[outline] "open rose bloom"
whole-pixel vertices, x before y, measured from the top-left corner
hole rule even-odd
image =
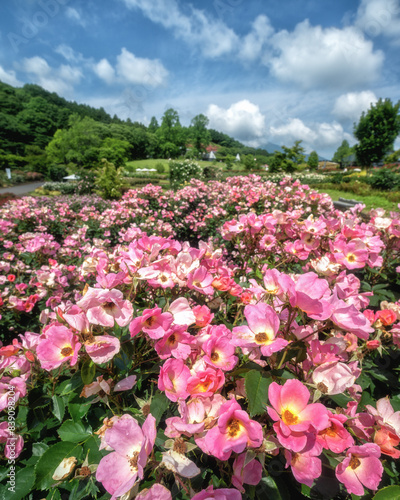
[[[345,212],[336,211],[330,197],[292,177],[233,176],[228,181],[185,178],[187,161],[179,172],[186,185],[171,191],[151,184],[127,191],[118,201],[108,201],[96,197],[24,197],[0,207],[0,452],[5,460],[15,460],[16,477],[27,490],[30,482],[43,498],[93,494],[109,499],[170,500],[174,497],[197,500],[263,499],[284,483],[294,500],[306,493],[317,500],[369,495],[400,480],[400,419],[397,372],[400,343],[400,302],[389,296],[400,272],[400,213],[374,209],[368,215],[360,204]],[[113,133],[126,126],[112,122]],[[383,293],[388,300],[378,303]]]

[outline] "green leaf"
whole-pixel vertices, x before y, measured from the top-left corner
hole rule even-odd
[[[44,395],[42,389],[40,388],[36,388],[29,392],[28,397],[29,407],[32,411],[33,410],[40,408],[44,408],[49,404],[50,400],[47,396]]]
[[[348,402],[351,401],[351,398],[344,394],[338,394],[336,395],[330,395],[329,397],[339,406],[343,408],[345,408],[346,407]]]
[[[380,489],[373,498],[373,500],[400,500],[400,486],[394,485]]]
[[[35,467],[36,478],[35,489],[44,490],[50,487],[50,486],[56,482],[51,478],[59,464],[65,459],[73,456],[80,460],[82,453],[82,447],[74,442],[67,442],[66,441],[57,443],[45,452]]]
[[[150,406],[150,412],[156,420],[157,426],[163,414],[166,411],[170,404],[170,402],[166,396],[162,393],[156,393],[154,397],[152,399]]]
[[[85,442],[83,448],[85,457],[88,453],[88,458],[89,464],[94,464],[99,463],[101,459],[105,454],[104,450],[99,450],[100,444],[100,440],[97,435],[91,435]]]
[[[272,381],[262,376],[261,372],[254,370],[250,370],[245,376],[245,388],[249,403],[249,412],[251,417],[255,416],[253,415],[264,414],[266,411],[266,406],[268,402],[268,388],[271,382]]]
[[[68,395],[72,393],[77,389],[81,387],[82,387],[82,380],[80,375],[79,373],[75,375],[70,379],[64,381],[57,386],[57,391],[60,396]]]
[[[306,496],[307,498],[311,498],[311,488],[308,486],[304,484],[302,484],[301,487],[301,491],[302,495]]]
[[[55,395],[52,397],[53,407],[53,413],[56,418],[61,422],[63,420],[65,412],[65,407],[64,400],[60,397]]]
[[[2,490],[0,497],[1,500],[21,500],[29,494],[32,490],[35,480],[35,473],[33,467],[26,467],[18,471],[15,476],[15,483],[14,487],[10,491],[10,487],[12,487],[12,483],[8,483]]]
[[[42,456],[49,448],[49,446],[47,444],[43,443],[34,443],[32,446],[32,456]]]
[[[279,489],[274,479],[270,476],[266,477],[263,477],[257,487],[258,498],[264,498],[270,500],[284,500],[280,493]]]
[[[81,368],[81,376],[82,380],[85,385],[88,385],[92,383],[94,379],[96,371],[96,366],[91,359],[87,359],[83,364]]]
[[[68,403],[68,410],[70,414],[70,415],[74,422],[80,422],[82,418],[86,415],[89,410],[90,406],[91,406],[90,403],[82,403],[74,402],[80,399],[76,398],[74,399]]]
[[[57,431],[62,441],[67,441],[77,443],[83,441],[87,438],[92,435],[92,430],[90,426],[85,427],[82,422],[74,422],[71,420],[66,420]]]

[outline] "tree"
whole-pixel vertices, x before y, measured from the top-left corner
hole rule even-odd
[[[316,151],[312,151],[309,156],[307,161],[307,165],[308,165],[310,169],[315,170],[318,168],[318,159],[319,161],[318,155]]]
[[[178,112],[171,108],[166,110],[163,116],[161,125],[160,126],[155,133],[160,141],[160,148],[164,155],[175,159],[185,148],[186,139],[184,130],[180,122]]]
[[[98,157],[99,161],[105,159],[114,164],[116,168],[124,166],[127,160],[127,153],[130,147],[130,142],[114,138],[107,137],[103,142],[99,150]]]
[[[334,154],[332,158],[332,161],[340,164],[341,167],[344,167],[346,162],[346,158],[348,158],[352,153],[352,149],[349,144],[347,140],[343,140],[341,144],[338,148]]]
[[[148,131],[152,133],[155,133],[159,127],[158,121],[157,120],[155,116],[154,115],[151,119],[148,127]]]
[[[354,135],[359,142],[355,147],[356,158],[359,164],[364,167],[368,167],[382,160],[387,153],[393,148],[394,141],[400,132],[400,118],[399,113],[400,105],[400,101],[394,106],[390,99],[379,99],[375,105],[371,104],[371,106],[367,113],[363,112],[358,124],[354,126]]]
[[[191,120],[191,124],[189,128],[189,135],[195,149],[199,151],[204,151],[208,145],[210,141],[210,134],[207,128],[209,123],[209,119],[203,114],[199,114]]]
[[[304,162],[305,157],[304,152],[305,154],[305,150],[301,145],[302,140],[297,140],[291,148],[285,147],[287,146],[282,146],[283,151],[285,156],[285,159],[288,160],[292,161],[295,165],[299,165]]]
[[[255,159],[253,155],[249,154],[244,157],[243,162],[246,169],[247,170],[251,170],[255,169],[257,165]]]
[[[392,152],[385,157],[385,163],[389,164],[391,163],[395,163],[399,162],[400,158],[400,149],[397,150]]]
[[[106,125],[87,117],[82,118],[77,115],[72,115],[69,120],[69,129],[57,130],[52,141],[47,146],[46,151],[50,160],[57,164],[67,164],[72,163],[79,167],[91,167],[97,165],[99,156],[99,150],[103,143],[103,141],[109,134],[109,127]]]

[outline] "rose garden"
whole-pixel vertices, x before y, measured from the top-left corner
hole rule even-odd
[[[366,214],[361,204],[344,213],[335,210],[330,197],[288,177],[276,183],[252,175],[230,178],[227,182],[194,180],[175,192],[151,185],[126,192],[119,201],[106,201],[96,196],[26,197],[8,202],[0,210],[0,313],[1,317],[0,386],[1,499],[130,499],[223,499],[360,498],[393,499],[399,497],[400,396],[399,392],[400,346],[400,214],[375,209]]]

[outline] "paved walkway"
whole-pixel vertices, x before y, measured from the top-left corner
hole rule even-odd
[[[23,184],[5,188],[0,188],[0,194],[5,193],[12,193],[16,195],[17,196],[22,196],[27,194],[33,191],[37,188],[44,184],[44,182],[33,182],[31,183]]]

